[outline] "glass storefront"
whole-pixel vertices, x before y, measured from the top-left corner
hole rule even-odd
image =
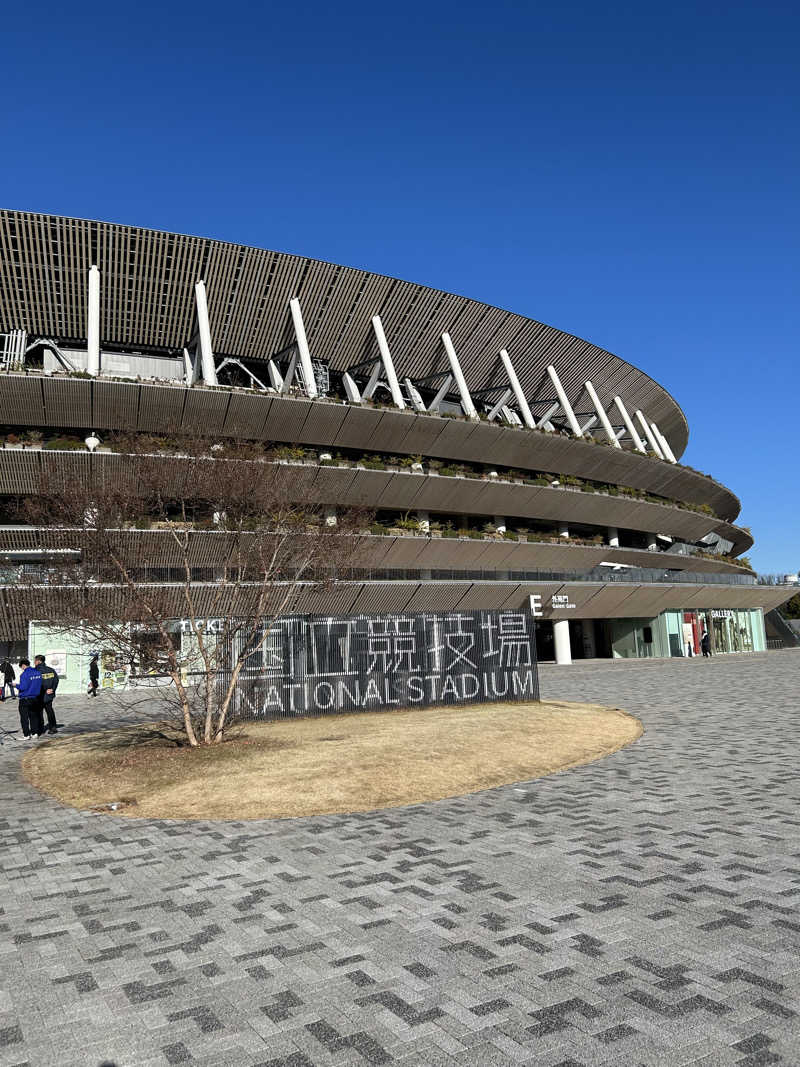
[[[721,654],[764,650],[765,644],[763,617],[758,610],[713,609],[700,613],[704,627],[711,635],[711,652]]]
[[[611,619],[612,658],[655,658],[669,655],[665,629],[662,617],[652,619]]]
[[[759,609],[707,609],[664,612],[655,619],[615,619],[610,621],[612,652],[614,658],[684,657],[702,655],[701,640],[706,631],[711,637],[711,654],[725,654],[741,652],[762,651],[766,649],[763,615]]]

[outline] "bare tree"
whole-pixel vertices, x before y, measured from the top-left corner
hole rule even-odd
[[[118,443],[124,452],[76,457],[72,464],[47,462],[22,511],[49,557],[45,584],[26,592],[46,608],[46,621],[56,629],[79,630],[94,644],[113,649],[141,671],[150,664],[171,680],[173,697],[190,746],[220,744],[230,721],[235,689],[246,660],[263,649],[277,618],[312,605],[331,585],[349,580],[369,517],[348,509],[332,516],[315,485],[320,469],[254,454],[253,446],[182,440],[179,452],[159,453],[151,440],[139,438]]]

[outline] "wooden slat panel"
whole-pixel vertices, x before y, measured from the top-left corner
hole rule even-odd
[[[319,261],[225,243],[107,223],[7,211],[0,212],[0,330],[22,327],[34,335],[77,341],[85,339],[87,270],[96,261],[101,271],[101,331],[103,342],[181,351],[194,330],[194,282],[204,273],[208,288],[213,342],[219,354],[267,359],[289,339],[288,300],[299,295],[313,353],[341,371],[375,350],[368,319],[379,310],[399,373],[419,376],[442,364],[441,331],[450,331],[467,377],[477,389],[494,373],[499,347],[508,347],[523,385],[529,393],[535,389],[548,362],[555,361],[570,397],[577,400],[586,377],[591,377],[604,403],[620,392],[631,409],[639,408],[664,431],[678,455],[686,445],[687,427],[679,407],[659,385],[626,362],[587,342],[522,316],[437,290]]]

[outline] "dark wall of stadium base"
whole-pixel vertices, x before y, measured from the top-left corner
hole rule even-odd
[[[377,616],[285,617],[271,627],[262,651],[249,658],[236,689],[234,713],[237,719],[272,719],[420,707],[539,699],[534,620],[527,612],[453,612]]]

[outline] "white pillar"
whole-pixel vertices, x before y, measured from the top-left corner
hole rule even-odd
[[[612,446],[621,449],[621,445],[611,425],[606,412],[599,399],[592,382],[587,379],[585,386],[605,432]]]
[[[494,524],[496,532],[501,534],[505,534],[507,532],[506,517],[497,515],[494,518]]]
[[[316,398],[318,394],[313,368],[299,301],[297,298],[292,298],[289,303],[299,352],[302,374],[307,395],[312,399]]]
[[[362,398],[357,385],[349,373],[345,372],[342,376],[342,381],[348,401],[353,404],[360,404]]]
[[[477,419],[478,415],[474,405],[464,376],[449,334],[446,332],[442,334],[442,339],[449,362],[451,370],[460,394],[462,409],[469,419]]]
[[[429,533],[430,531],[430,525],[429,512],[421,510],[417,512],[417,520],[420,532]]]
[[[559,401],[568,421],[573,434],[577,437],[582,437],[582,433],[576,417],[553,365],[547,366],[547,372],[556,391]]]
[[[380,316],[376,315],[371,319],[386,375],[387,381],[394,403],[402,411],[406,405],[400,389],[398,378],[396,372],[385,335]]]
[[[206,288],[204,281],[200,280],[195,284],[196,307],[203,382],[208,385],[218,385],[212,346],[208,313]]]
[[[655,435],[661,446],[667,460],[672,463],[677,463],[676,458],[666,438],[655,423],[651,423],[651,427]]]
[[[93,376],[98,376],[100,372],[100,274],[96,265],[92,265],[89,270],[88,285],[87,340],[87,372]]]
[[[608,543],[610,547],[619,547],[619,538],[618,529],[614,527],[608,527]]]
[[[193,359],[185,347],[183,350],[184,363],[185,381],[187,386],[193,385],[197,378],[197,358]]]
[[[487,414],[487,418],[491,421],[495,419],[498,414],[512,396],[512,391],[510,388],[503,391],[503,392]]]
[[[507,351],[504,349],[499,352],[501,360],[510,384],[514,393],[515,399],[524,423],[528,428],[535,429],[535,421],[530,410],[529,405]]]
[[[570,536],[568,524],[561,523],[559,526],[559,536],[567,540]]]
[[[635,416],[644,431],[651,448],[660,459],[666,459],[660,445],[656,439],[654,434],[643,414],[640,410],[636,410]]]
[[[409,378],[404,378],[407,394],[415,411],[424,413],[426,409],[425,405],[419,392]]]
[[[614,396],[614,402],[623,420],[623,422],[632,440],[635,450],[644,453],[646,450],[644,444],[639,435],[631,419],[623,402],[619,396]]]
[[[561,620],[553,620],[554,646],[556,663],[560,665],[570,665],[572,662],[569,626],[569,620],[563,619]]]
[[[538,429],[551,432],[555,429],[553,425],[550,421],[551,417],[556,413],[560,405],[556,402],[539,418]]]

